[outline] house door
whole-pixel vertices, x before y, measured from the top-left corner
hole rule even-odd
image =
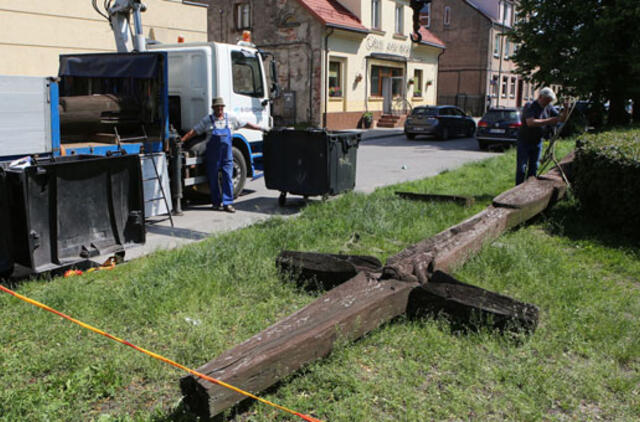
[[[392,77],[382,77],[382,92],[384,100],[383,103],[383,112],[386,114],[391,114],[392,110],[392,100],[393,96],[392,87]]]

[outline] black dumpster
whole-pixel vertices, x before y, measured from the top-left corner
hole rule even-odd
[[[12,252],[14,261],[36,272],[49,271],[83,261],[93,256],[122,252],[127,245],[145,242],[144,201],[140,161],[138,155],[118,155],[107,157],[88,155],[72,156],[42,159],[23,169],[5,167],[11,224]]]
[[[0,278],[10,275],[13,271],[13,260],[11,246],[11,225],[10,220],[5,171],[0,166]]]
[[[360,140],[360,133],[350,132],[330,132],[323,129],[298,130],[290,129],[275,129],[267,133],[264,139],[263,153],[265,182],[268,189],[280,190],[281,194],[279,200],[280,205],[285,205],[287,193],[308,197],[321,195],[325,198],[330,195],[335,195],[353,189],[355,185],[357,150]]]

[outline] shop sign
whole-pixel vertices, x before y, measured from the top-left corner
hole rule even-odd
[[[369,35],[364,42],[365,49],[368,51],[373,51],[383,53],[396,54],[405,56],[409,56],[411,52],[411,48],[409,43],[405,43],[390,41],[386,41],[374,35]]]

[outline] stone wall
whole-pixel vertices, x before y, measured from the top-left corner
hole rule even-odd
[[[273,113],[276,124],[309,123],[314,126],[322,126],[322,71],[324,27],[305,9],[297,1],[279,0],[255,0],[251,2],[252,10],[250,27],[253,42],[256,46],[274,54],[278,67],[279,84],[283,93],[295,93],[295,110],[289,113],[282,96],[274,101]],[[211,0],[209,11],[209,40],[236,43],[242,37],[242,30],[235,29],[234,12],[236,4],[247,2],[236,0]]]

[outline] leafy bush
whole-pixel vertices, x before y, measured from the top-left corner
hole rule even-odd
[[[640,129],[617,130],[597,134],[585,135],[578,140],[574,170],[574,189],[583,209],[589,214],[599,219],[602,223],[619,229],[626,233],[633,235],[640,235]]]

